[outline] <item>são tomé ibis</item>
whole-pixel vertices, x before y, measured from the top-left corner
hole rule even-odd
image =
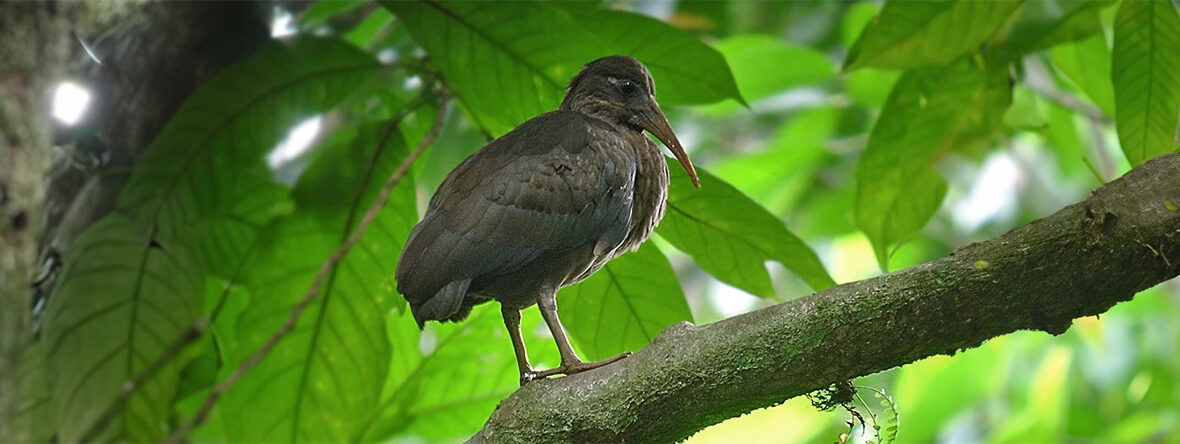
[[[618,255],[634,250],[647,239],[664,214],[670,174],[659,147],[643,133],[646,129],[668,147],[698,188],[700,183],[692,164],[655,99],[655,85],[646,67],[633,57],[615,55],[588,62],[570,82],[560,109],[534,117],[471,155],[449,174],[431,199],[425,217],[413,228],[400,258],[396,274],[398,291],[405,297],[420,328],[428,321],[462,321],[475,305],[495,299],[500,303],[503,319],[511,337],[520,372],[521,383],[557,374],[571,374],[596,368],[624,358],[626,354],[596,362],[582,362],[575,353],[558,316],[556,294],[560,288],[583,281]],[[521,310],[537,304],[560,353],[560,367],[536,372],[530,365],[520,328]]]

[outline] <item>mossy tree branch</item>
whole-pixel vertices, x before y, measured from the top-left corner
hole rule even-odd
[[[1102,313],[1139,292],[1180,274],[1180,154],[1169,154],[1147,162],[1117,180],[1093,192],[1088,199],[998,238],[957,249],[947,257],[874,278],[842,285],[808,296],[704,326],[678,325],[666,329],[650,345],[619,363],[581,374],[529,383],[501,403],[472,442],[664,442],[682,439],[709,425],[825,387],[830,383],[874,373],[931,356],[978,346],[985,340],[1019,330],[1041,330],[1055,335],[1064,332],[1075,318]]]

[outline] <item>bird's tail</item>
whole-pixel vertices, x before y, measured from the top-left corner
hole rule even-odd
[[[464,280],[453,281],[439,290],[434,296],[419,304],[411,304],[411,312],[420,329],[430,320],[448,320],[455,316],[460,310],[472,279],[462,279]]]

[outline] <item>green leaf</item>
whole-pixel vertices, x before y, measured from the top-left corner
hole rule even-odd
[[[222,403],[226,436],[232,441],[261,442],[343,442],[353,440],[377,406],[392,354],[385,330],[385,318],[399,303],[393,276],[400,250],[417,217],[413,181],[403,178],[362,238],[324,279],[320,294],[310,303],[292,330],[257,367],[226,393]],[[244,277],[252,302],[237,319],[237,346],[228,353],[233,366],[255,351],[283,324],[295,304],[305,296],[321,265],[356,227],[388,177],[405,158],[405,144],[399,131],[382,124],[362,127],[353,143],[323,147],[298,182],[294,191],[296,208],[292,214],[273,223],[260,243],[258,259],[250,264]]]
[[[596,43],[597,47],[595,56],[573,60],[577,68],[599,57],[614,54],[626,54],[641,60],[650,70],[657,86],[660,102],[666,105],[687,105],[712,103],[730,98],[745,106],[746,101],[739,91],[732,73],[725,59],[718,51],[691,34],[649,16],[613,9],[594,9],[574,15],[566,11],[566,19],[569,23],[584,26],[584,37]],[[572,78],[572,73],[564,79]]]
[[[1097,10],[1113,4],[1113,1],[1101,0],[1076,1],[1072,0],[1040,0],[1026,3],[1017,14],[1010,30],[997,40],[1004,40],[993,50],[1006,60],[1016,60],[1023,55],[1064,43],[1081,40],[1100,33],[1102,29]]]
[[[730,98],[744,103],[723,56],[691,35],[649,17],[622,11],[578,7],[576,18],[570,10],[549,3],[531,2],[486,3],[480,2],[407,2],[383,1],[383,5],[394,13],[426,51],[435,56],[432,60],[478,123],[495,135],[500,135],[532,117],[555,109],[562,99],[566,83],[586,63],[605,55],[628,54],[644,62],[655,79],[661,103],[667,105],[708,103]]]
[[[564,288],[558,294],[560,316],[574,342],[585,355],[580,357],[586,360],[606,359],[625,351],[636,351],[651,342],[664,328],[681,321],[692,321],[692,315],[679,281],[668,260],[653,243],[645,243],[637,251],[626,254],[613,260],[585,281],[577,285]]]
[[[78,442],[117,397],[126,381],[134,379],[157,359],[200,316],[204,291],[204,271],[193,249],[176,239],[158,239],[140,233],[125,215],[113,213],[90,227],[73,242],[67,251],[60,282],[51,297],[44,322],[44,338],[48,362],[53,376],[55,415],[62,420],[57,438],[64,442]],[[132,394],[122,411],[105,426],[99,435],[87,439],[95,441],[155,441],[164,438],[166,420],[185,359],[178,357],[161,368]]]
[[[857,224],[872,243],[880,267],[887,270],[889,251],[924,226],[941,204],[947,185],[933,168],[933,161],[939,154],[962,148],[989,135],[999,123],[1012,98],[1006,69],[985,70],[976,66],[967,58],[945,68],[907,71],[898,82],[869,137],[868,145],[857,164],[857,190],[855,213]]]
[[[57,430],[58,422],[53,402],[53,373],[46,360],[44,341],[35,341],[20,352],[12,379],[15,395],[4,401],[11,410],[6,411],[5,426],[0,429],[0,442],[51,442]]]
[[[906,418],[906,427],[897,429],[897,442],[935,442],[944,423],[948,420],[1000,388],[1007,373],[1005,362],[1008,356],[998,344],[989,343],[981,347],[968,350],[956,356],[935,356],[901,367],[896,374],[894,398],[900,400],[895,415],[885,419]],[[963,381],[973,381],[965,385]],[[954,396],[946,395],[954,392]]]
[[[1105,37],[1102,33],[1098,33],[1079,41],[1056,46],[1050,52],[1054,65],[1067,77],[1101,109],[1109,116],[1115,116],[1115,106],[1114,91],[1111,80],[1111,53],[1107,45]]]
[[[339,15],[356,9],[364,5],[369,3],[368,0],[320,0],[314,2],[299,14],[299,28],[306,30],[310,30],[327,24],[329,20]]]
[[[1038,99],[1034,92],[1027,88],[1023,87],[1018,87],[1013,90],[1013,97],[1011,105],[1004,114],[1003,118],[1003,122],[1006,127],[1019,130],[1024,130],[1035,131],[1045,129],[1048,125],[1038,103]]]
[[[1177,149],[1177,125],[1180,118],[1180,16],[1170,1],[1125,0],[1120,6],[1115,19],[1115,33],[1111,76],[1114,87],[1116,106],[1116,124],[1122,150],[1133,167],[1148,159]]]
[[[873,390],[875,397],[881,400],[881,405],[883,408],[878,416],[887,425],[883,430],[884,433],[876,433],[880,439],[882,444],[890,444],[895,442],[898,434],[898,407],[893,398],[881,391]],[[880,429],[880,425],[875,421],[874,428]]]
[[[388,10],[382,9],[376,9],[352,29],[345,34],[344,38],[351,43],[358,47],[367,48],[371,48],[383,30],[388,29],[394,21],[394,17]]]
[[[204,335],[196,344],[188,346],[188,350],[196,355],[181,372],[176,399],[181,400],[208,390],[217,382],[218,375],[225,370],[224,362],[226,358],[223,352],[236,344],[233,328],[234,321],[248,303],[248,296],[240,284],[215,277],[207,277],[205,286],[204,313],[208,313],[212,322],[208,327],[208,334]],[[182,412],[180,416],[192,416],[194,412]]]
[[[835,75],[836,69],[826,55],[814,49],[790,44],[778,38],[767,35],[744,35],[726,38],[713,44],[728,62],[744,99],[754,101],[793,88],[827,81]],[[736,109],[736,105],[729,101],[716,106],[728,106]]]
[[[881,9],[881,5],[873,2],[858,2],[851,5],[844,14],[840,30],[840,41],[844,47],[849,48],[855,45],[856,41],[865,28],[877,15]]]
[[[865,68],[844,75],[845,83],[845,89],[851,97],[859,103],[868,107],[877,108],[883,107],[893,86],[901,74],[896,71],[885,71],[869,68]]]
[[[1061,442],[1065,436],[1065,426],[1070,389],[1077,384],[1071,384],[1071,372],[1070,364],[1073,359],[1074,350],[1060,346],[1056,346],[1048,349],[1044,359],[1031,380],[1027,382],[1028,391],[1022,410],[1011,415],[1007,421],[998,424],[991,433],[991,439],[995,442]],[[1023,364],[1031,367],[1031,363]]]
[[[262,156],[282,139],[294,124],[309,116],[322,113],[340,103],[382,67],[373,58],[351,46],[335,40],[306,38],[270,45],[251,58],[224,70],[188,98],[140,159],[116,204],[139,224],[154,229],[159,237],[168,238],[180,233],[191,233],[216,245],[199,245],[203,258],[215,274],[228,278],[229,271],[221,268],[225,264],[237,265],[254,234],[272,215],[285,191],[272,182]]]
[[[902,69],[949,63],[964,54],[975,50],[1004,24],[1012,13],[1022,5],[1023,1],[985,1],[953,0],[918,2],[888,0],[880,13],[864,30],[849,52],[844,64],[844,70],[849,71],[865,67],[873,67],[889,69]]]
[[[698,169],[701,185],[700,189],[694,188],[687,175],[673,160],[670,164],[671,180],[665,217],[657,229],[660,236],[682,251],[693,257],[697,264],[718,279],[758,296],[770,297],[775,294],[764,262],[771,260],[779,262],[817,291],[835,284],[814,252],[786,228],[785,224],[743,193],[704,170]]]
[[[763,151],[742,155],[731,155],[719,160],[711,169],[714,174],[739,190],[765,204],[776,214],[781,205],[766,199],[777,191],[786,189],[789,195],[778,200],[788,200],[800,194],[806,187],[811,185],[812,176],[808,174],[826,152],[825,145],[836,128],[840,113],[836,108],[817,108],[798,113],[778,128]]]
[[[1068,177],[1076,172],[1084,169],[1083,157],[1085,156],[1082,139],[1079,134],[1077,124],[1075,120],[1075,115],[1071,110],[1051,102],[1041,101],[1042,109],[1047,114],[1048,124],[1044,134],[1047,143],[1056,153],[1055,158],[1061,171]]]

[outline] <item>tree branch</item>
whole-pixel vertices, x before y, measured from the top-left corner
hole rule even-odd
[[[931,356],[978,346],[987,339],[1019,330],[1042,330],[1054,335],[1064,332],[1075,318],[1099,314],[1145,289],[1180,274],[1180,154],[1170,154],[1151,160],[1091,194],[1090,198],[993,240],[961,247],[947,257],[871,279],[840,285],[819,293],[707,325],[678,324],[665,330],[648,346],[621,362],[585,373],[529,383],[499,404],[473,442],[664,442],[680,440],[709,425],[810,392],[834,382],[874,373]]]

